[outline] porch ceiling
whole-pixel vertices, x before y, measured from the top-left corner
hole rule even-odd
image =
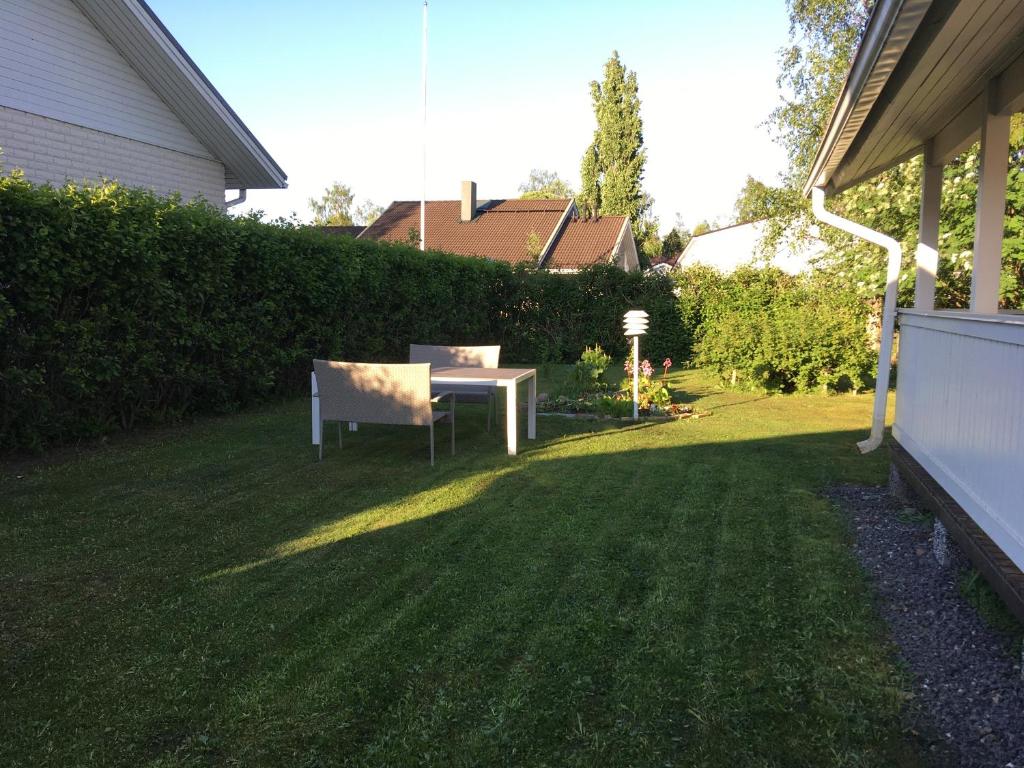
[[[1004,113],[1020,109],[1024,87],[1024,0],[878,0],[806,183],[805,193],[815,186],[825,186],[829,192],[839,192],[923,151],[930,141],[933,162],[945,162],[977,140],[988,97],[991,111]],[[986,97],[986,86],[997,77],[993,87]]]

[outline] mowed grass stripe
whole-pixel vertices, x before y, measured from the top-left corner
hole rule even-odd
[[[315,464],[308,441],[308,402],[300,401],[119,442],[63,462],[0,475],[3,586],[4,685],[0,716],[11,727],[0,757],[8,765],[588,765],[918,765],[898,723],[902,683],[847,545],[844,524],[818,494],[830,481],[881,481],[885,456],[858,456],[852,445],[869,421],[869,397],[760,397],[720,390],[699,371],[672,377],[711,418],[655,425],[539,419],[539,441],[524,441],[520,457],[505,457],[501,432],[485,434],[483,408],[460,409],[457,456],[448,456],[445,429],[438,430],[438,466],[428,467],[425,434],[397,428],[364,427]]]

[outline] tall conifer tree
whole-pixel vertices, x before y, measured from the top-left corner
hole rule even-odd
[[[651,198],[643,190],[642,183],[646,158],[636,72],[626,71],[616,50],[604,66],[603,81],[591,81],[590,87],[597,125],[592,143],[584,154],[581,165],[581,190],[578,201],[584,215],[629,215],[636,243],[645,251],[660,249],[656,239],[657,222],[650,218]]]

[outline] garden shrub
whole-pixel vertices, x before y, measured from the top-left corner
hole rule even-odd
[[[626,353],[620,317],[629,308],[645,308],[653,317],[648,349],[655,355],[685,354],[685,334],[670,281],[600,266],[575,275],[552,274],[484,260],[437,253],[424,254],[408,246],[334,237],[283,221],[268,225],[252,217],[234,218],[204,203],[160,198],[148,192],[116,186],[33,186],[17,175],[0,176],[0,449],[31,448],[152,424],[175,422],[194,414],[236,411],[267,399],[306,391],[312,358],[406,361],[409,342],[464,344],[501,343],[504,362],[571,362],[586,345],[600,344],[613,355]]]
[[[773,268],[744,267],[727,276],[703,267],[684,271],[679,277],[679,310],[684,326],[696,329],[694,336],[695,364],[715,370],[727,384],[767,391],[828,391],[865,388],[872,382],[876,361],[868,335],[868,305],[851,292],[838,291],[811,275],[791,276]]]
[[[605,371],[612,361],[612,357],[604,352],[600,344],[593,347],[586,347],[574,366],[572,386],[576,395],[581,395],[606,390],[606,386],[601,380]]]

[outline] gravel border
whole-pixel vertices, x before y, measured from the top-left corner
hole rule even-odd
[[[916,728],[942,741],[931,750],[937,755],[952,751],[963,768],[1024,768],[1024,684],[1020,657],[1012,655],[1012,639],[988,625],[962,595],[958,582],[969,561],[953,540],[949,541],[950,564],[942,568],[932,554],[932,523],[881,488],[847,485],[830,488],[825,494],[848,514],[853,531],[855,555],[874,586],[878,610],[887,623],[901,657],[913,677],[915,699],[910,715],[921,727]]]

